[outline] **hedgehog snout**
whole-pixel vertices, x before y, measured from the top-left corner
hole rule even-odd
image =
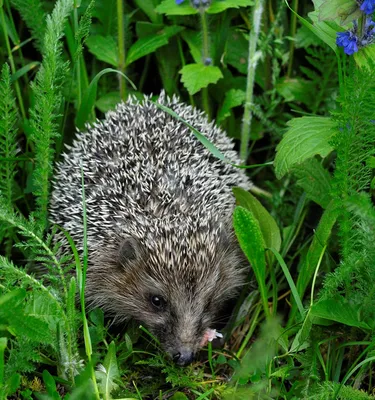
[[[193,361],[195,354],[191,349],[184,347],[183,347],[176,352],[172,355],[173,360],[177,365],[181,366],[185,366],[189,365]]]

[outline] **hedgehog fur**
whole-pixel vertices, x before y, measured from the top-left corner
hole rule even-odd
[[[147,97],[141,102],[132,97],[125,103],[118,104],[116,110],[107,113],[104,121],[96,123],[85,132],[80,132],[57,167],[51,201],[51,220],[68,231],[81,251],[83,246],[82,170],[84,178],[87,224],[87,239],[89,259],[86,284],[86,297],[90,307],[100,307],[117,322],[133,318],[145,324],[160,340],[165,350],[180,366],[189,363],[198,350],[224,302],[233,296],[244,281],[243,258],[235,239],[232,226],[232,213],[236,203],[231,190],[235,185],[248,189],[251,185],[244,172],[216,158],[207,150],[186,125],[160,109]],[[170,108],[204,135],[231,161],[239,162],[231,140],[201,112],[180,102],[176,96],[170,99],[162,93],[158,101]],[[67,244],[63,244],[64,250],[69,251]]]

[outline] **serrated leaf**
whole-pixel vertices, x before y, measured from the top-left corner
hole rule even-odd
[[[144,56],[153,52],[157,49],[167,44],[170,38],[180,32],[185,28],[183,27],[174,25],[172,26],[168,26],[164,28],[156,34],[150,35],[139,39],[132,45],[128,51],[126,59],[126,64],[127,66],[138,59]]]
[[[231,112],[230,110],[235,107],[239,106],[243,104],[246,96],[245,91],[238,89],[231,89],[227,92],[226,92],[224,101],[219,111],[216,119],[219,124],[228,117],[230,116]]]
[[[313,305],[311,309],[311,316],[325,319],[330,320],[344,324],[349,326],[361,328],[366,330],[370,330],[371,328],[367,323],[359,319],[359,312],[358,307],[351,304],[345,299],[338,295],[332,298],[321,300]]]
[[[276,150],[277,152],[274,163],[277,178],[280,179],[294,166],[300,164],[306,160],[318,154],[323,158],[327,156],[333,149],[329,142],[332,137],[335,133],[336,122],[327,117],[306,117],[295,118],[288,122],[289,128],[283,137]]]
[[[292,171],[298,179],[297,184],[303,188],[308,198],[320,205],[322,208],[326,208],[331,200],[330,192],[331,188],[331,177],[329,173],[315,157],[307,160],[300,165],[293,167]]]
[[[276,223],[274,219],[259,201],[250,193],[241,188],[233,188],[233,192],[238,203],[241,206],[252,212],[254,216],[257,220],[259,224],[262,234],[266,248],[273,248],[279,251],[281,246],[281,237],[279,228]]]
[[[181,73],[181,80],[191,96],[192,95],[198,92],[203,88],[207,87],[210,83],[215,83],[223,77],[223,76],[219,68],[215,66],[206,66],[202,64],[188,64],[183,67],[179,72]]]
[[[118,65],[118,47],[115,38],[111,36],[94,35],[87,38],[86,43],[89,50],[97,59],[105,62],[115,67],[119,66]]]

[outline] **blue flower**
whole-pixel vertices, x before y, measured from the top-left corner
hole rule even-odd
[[[351,31],[347,31],[343,32],[337,32],[337,36],[336,43],[339,46],[344,48],[344,52],[348,55],[351,55],[358,51],[358,37]]]
[[[364,0],[360,7],[360,10],[364,12],[366,14],[373,14],[375,10],[375,0]]]
[[[185,1],[183,0],[175,0],[176,4],[179,5],[183,3]]]
[[[375,41],[375,23],[369,15],[368,17],[366,17],[365,27],[363,35],[360,41],[360,45],[363,46],[369,45]]]

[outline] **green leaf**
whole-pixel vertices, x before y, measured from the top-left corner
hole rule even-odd
[[[161,16],[158,15],[154,3],[156,3],[152,0],[135,0],[137,7],[141,9],[148,17],[151,21],[151,22],[155,23],[160,22]]]
[[[308,345],[307,341],[309,337],[312,326],[312,319],[310,315],[310,310],[309,310],[306,316],[300,329],[297,333],[291,345],[290,349],[290,353],[300,351],[306,348]]]
[[[241,106],[244,102],[246,96],[245,91],[238,89],[231,89],[227,92],[226,92],[224,101],[219,111],[216,119],[218,124],[219,124],[225,120],[225,119],[231,115],[231,109],[235,107]]]
[[[40,62],[36,61],[34,61],[25,65],[21,68],[19,69],[12,75],[11,80],[13,82],[17,80],[32,70],[33,70],[40,65]]]
[[[261,295],[265,313],[269,316],[268,297],[266,283],[266,265],[264,248],[265,250],[265,245],[261,230],[258,221],[252,212],[242,207],[239,206],[235,208],[233,216],[233,221],[235,232],[241,248],[251,265],[256,277]]]
[[[357,2],[354,0],[325,0],[318,9],[319,13],[319,20],[323,21],[326,20],[333,20],[340,19],[340,24],[345,25],[352,22],[353,20],[357,20],[361,15],[362,13],[359,8]]]
[[[279,94],[284,98],[286,102],[290,102],[294,101],[309,105],[315,100],[311,94],[316,88],[316,84],[314,82],[296,77],[297,78],[282,77],[276,85],[276,89]]]
[[[233,188],[233,192],[239,205],[243,207],[252,212],[252,213],[257,220],[259,224],[262,234],[266,248],[274,248],[279,252],[281,245],[281,237],[279,228],[276,223],[274,219],[259,201],[250,193],[241,188]]]
[[[224,62],[229,64],[234,67],[243,74],[247,75],[248,51],[249,45],[247,40],[242,32],[238,30],[231,28],[227,40],[226,47],[226,51],[224,57]]]
[[[193,58],[196,63],[200,63],[202,60],[202,46],[201,33],[196,31],[190,30],[184,30],[181,35],[184,40],[185,40],[189,47],[190,52]]]
[[[17,373],[15,374],[14,374],[8,378],[5,384],[6,390],[8,396],[14,394],[17,390],[19,387],[21,383],[21,375]]]
[[[138,59],[144,56],[153,52],[157,49],[167,44],[170,38],[183,30],[184,28],[180,26],[173,25],[166,27],[160,31],[156,34],[150,35],[139,39],[132,45],[128,51],[126,59],[126,64],[127,66]]]
[[[115,380],[120,380],[120,375],[117,363],[115,342],[113,340],[110,344],[102,367],[97,370],[96,373],[99,383],[100,390],[103,395],[105,399],[111,399],[111,392],[117,388],[118,386]]]
[[[175,0],[163,0],[160,5],[157,6],[155,10],[159,13],[169,15],[190,15],[197,14],[198,10],[194,8],[190,5],[190,1],[186,0],[183,4],[177,5]]]
[[[56,384],[54,379],[50,373],[46,370],[44,370],[42,375],[49,398],[49,399],[54,400],[60,400],[61,398],[56,388]]]
[[[335,133],[336,122],[327,117],[306,117],[296,118],[288,122],[289,129],[287,130],[277,148],[277,152],[274,163],[277,178],[280,179],[294,166],[301,163],[310,158],[318,154],[323,158],[329,154],[333,149],[329,142],[332,137]]]
[[[215,66],[206,66],[202,64],[188,64],[183,67],[180,71],[181,75],[182,75],[181,80],[191,96],[192,95],[198,92],[203,88],[207,87],[210,83],[215,83],[223,77],[223,76],[219,68]]]
[[[338,215],[338,211],[333,202],[328,205],[321,218],[315,232],[313,240],[307,253],[306,258],[299,272],[297,282],[297,287],[299,295],[303,297],[306,289],[313,276],[315,270],[324,247],[326,246],[331,235],[333,227],[336,221]]]
[[[171,399],[169,400],[188,400],[188,398],[184,393],[180,392],[175,392],[173,396],[169,398]]]
[[[103,61],[115,67],[117,67],[119,63],[118,60],[118,47],[115,38],[111,36],[94,35],[87,38],[86,43],[90,52],[99,60]]]
[[[321,300],[314,304],[311,309],[311,316],[325,319],[330,320],[354,327],[361,328],[366,330],[370,330],[371,328],[368,324],[363,321],[359,319],[358,307],[351,304],[345,299],[338,295],[332,298]]]
[[[246,7],[254,5],[254,1],[252,0],[224,0],[226,1],[218,0],[213,0],[211,6],[207,9],[207,13],[212,14],[214,14],[222,12],[226,10],[226,9],[233,8]]]
[[[320,205],[322,208],[326,208],[331,200],[330,189],[331,191],[331,177],[329,173],[315,157],[307,160],[300,165],[293,167],[292,171],[298,179],[297,184],[303,188],[308,198]]]

